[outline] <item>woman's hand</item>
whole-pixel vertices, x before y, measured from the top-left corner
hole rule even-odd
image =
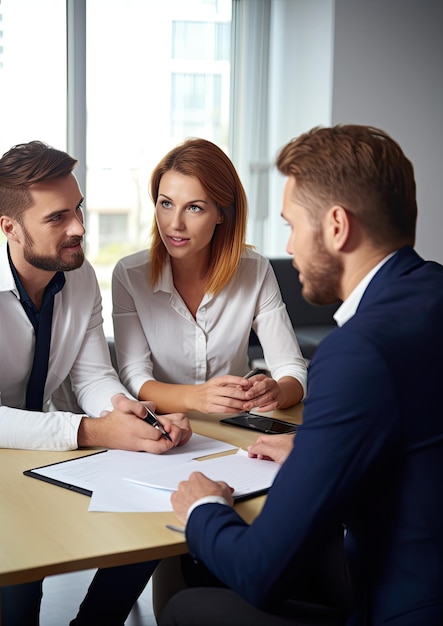
[[[213,378],[202,384],[196,385],[192,391],[193,394],[192,405],[196,410],[206,413],[232,413],[246,410],[243,405],[248,401],[247,392],[252,386],[252,379],[245,379],[238,376],[226,375]]]
[[[283,409],[294,405],[302,399],[303,391],[301,384],[295,378],[288,376],[277,381],[263,374],[257,374],[248,379],[236,376],[228,375],[213,378],[203,384],[197,385],[191,390],[193,397],[190,403],[195,410],[207,413],[232,413],[242,411],[248,411],[255,408],[263,412],[267,412],[277,409]]]
[[[251,383],[250,387],[246,392],[246,401],[243,406],[243,411],[249,411],[254,408],[262,412],[268,412],[277,409],[286,409],[296,404],[302,400],[304,391],[300,382],[291,376],[287,376],[283,377],[277,381],[263,374],[252,376],[247,382]]]
[[[242,410],[247,411],[256,408],[264,412],[268,412],[281,407],[284,400],[284,394],[278,382],[268,376],[262,374],[258,374],[249,379],[251,386],[246,392],[246,401],[243,406]]]

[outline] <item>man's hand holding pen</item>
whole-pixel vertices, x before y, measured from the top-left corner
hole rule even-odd
[[[146,416],[144,417],[144,421],[145,421],[152,426],[157,429],[161,432],[163,437],[172,442],[171,436],[169,434],[158,420],[158,419],[154,412],[150,410],[150,408],[145,405],[146,412]]]
[[[163,440],[164,444],[168,444],[166,449],[177,446],[181,446],[190,439],[192,432],[188,419],[185,414],[181,413],[164,415],[161,417],[162,421],[161,423],[158,417],[149,405],[153,407],[153,403],[142,403],[146,413],[142,419],[156,430],[159,435],[157,435],[157,442]]]
[[[174,447],[183,445],[190,439],[192,432],[187,416],[183,413],[177,413],[161,416],[161,424],[155,415],[155,425],[146,421],[147,411],[145,404],[129,398],[122,394],[116,394],[112,399],[113,410],[105,413],[99,418],[83,417],[78,430],[77,440],[79,447],[88,447],[99,446],[114,449],[137,451],[143,451],[157,454],[161,454]],[[154,404],[149,411],[153,412]]]

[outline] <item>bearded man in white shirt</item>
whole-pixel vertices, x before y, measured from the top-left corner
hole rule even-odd
[[[64,450],[95,446],[160,453],[186,442],[192,434],[187,418],[180,413],[160,417],[168,438],[144,421],[147,408],[132,397],[121,383],[112,365],[102,325],[101,297],[93,267],[85,260],[82,245],[85,232],[83,221],[83,197],[73,170],[77,161],[65,153],[38,141],[13,146],[0,160],[0,224],[7,241],[0,247],[0,317],[2,324],[0,339],[0,448]],[[123,624],[134,603],[147,583],[156,562],[98,570],[77,617],[72,623],[78,626],[101,623]],[[43,580],[1,588],[2,621],[3,625],[38,626]],[[52,396],[68,376],[71,382],[74,398],[81,411],[54,411]]]

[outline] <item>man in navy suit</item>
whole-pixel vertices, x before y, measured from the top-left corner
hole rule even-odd
[[[287,251],[293,256],[306,299],[318,305],[343,301],[336,314],[337,329],[324,339],[311,362],[303,422],[294,440],[287,436],[261,436],[249,450],[250,456],[271,458],[282,464],[261,513],[250,526],[234,511],[230,486],[195,473],[172,495],[172,502],[178,519],[185,524],[190,554],[204,565],[226,586],[183,590],[167,603],[160,625],[241,625],[326,624],[410,626],[442,626],[443,620],[443,403],[440,389],[443,351],[443,266],[424,260],[414,250],[417,208],[413,167],[396,142],[381,130],[365,126],[345,125],[314,129],[287,144],[278,155],[277,166],[286,178],[282,215],[291,228]],[[296,581],[302,581],[304,571],[337,523],[345,528],[345,546],[353,587],[352,606],[348,615],[328,613],[297,594]]]

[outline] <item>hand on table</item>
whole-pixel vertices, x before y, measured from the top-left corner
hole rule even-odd
[[[264,435],[259,436],[256,442],[248,446],[247,450],[250,457],[256,457],[260,459],[268,459],[275,461],[281,465],[284,463],[292,450],[295,436],[290,434],[274,435]]]
[[[285,395],[280,384],[272,378],[263,374],[257,374],[250,378],[228,375],[213,378],[202,384],[196,385],[193,391],[194,395],[193,408],[204,413],[231,413],[250,410],[256,408],[264,412],[271,411],[281,407],[285,401]],[[290,378],[291,386],[295,380]]]
[[[182,524],[186,525],[187,513],[191,505],[199,499],[206,496],[212,495],[221,496],[232,506],[233,502],[232,492],[235,490],[224,482],[211,480],[203,474],[199,472],[194,472],[190,475],[188,480],[180,482],[178,486],[178,490],[172,494],[171,501],[175,514]]]
[[[246,379],[238,376],[228,375],[213,378],[202,384],[196,385],[193,391],[194,395],[193,405],[196,410],[206,413],[231,413],[244,411],[245,402],[248,402],[247,392],[253,385],[252,379]]]
[[[263,374],[257,374],[246,381],[251,383],[245,394],[247,400],[243,405],[243,410],[248,411],[254,408],[263,412],[268,412],[276,409],[280,407],[283,401],[283,393],[277,381]]]

